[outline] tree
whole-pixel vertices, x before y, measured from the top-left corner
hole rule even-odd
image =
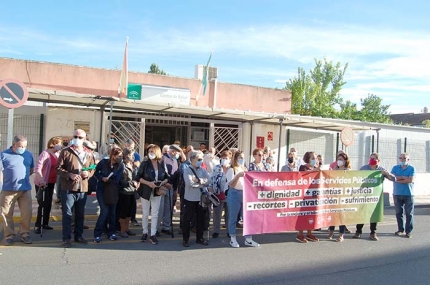
[[[357,105],[349,100],[348,100],[345,102],[340,103],[340,110],[338,118],[348,120],[359,120],[360,115],[357,109]]]
[[[163,75],[167,75],[165,71],[159,68],[157,64],[153,63],[152,63],[150,67],[150,70],[147,72],[150,73]]]
[[[362,121],[370,122],[389,123],[393,123],[389,116],[388,109],[391,105],[382,105],[382,99],[374,94],[368,94],[367,98],[360,99],[362,108],[359,112],[359,119]]]
[[[423,124],[425,128],[430,128],[430,119],[426,119],[428,120],[425,120],[421,123]]]
[[[338,116],[338,112],[335,107],[342,103],[342,99],[339,93],[342,87],[347,82],[344,82],[343,77],[348,66],[346,63],[343,68],[340,63],[334,64],[324,59],[324,62],[320,60],[315,60],[316,67],[310,70],[308,75],[302,68],[298,67],[298,76],[293,79],[290,79],[286,84],[285,89],[291,91],[292,95],[292,113],[295,114],[326,117],[334,118]]]

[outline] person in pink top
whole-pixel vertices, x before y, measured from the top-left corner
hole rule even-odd
[[[36,190],[36,196],[38,197],[37,193],[43,188],[45,188],[45,197],[41,196],[38,200],[38,207],[37,218],[35,224],[35,234],[41,234],[41,228],[48,230],[54,229],[49,225],[49,221],[52,203],[54,188],[57,178],[55,167],[59,156],[59,152],[62,148],[62,139],[59,137],[52,137],[47,144],[47,148],[40,154],[35,167],[35,175],[34,182]],[[42,209],[43,211],[43,222],[42,219]]]

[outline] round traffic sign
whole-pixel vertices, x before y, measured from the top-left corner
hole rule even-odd
[[[354,140],[354,133],[352,129],[353,128],[348,127],[344,127],[346,128],[343,128],[340,134],[340,138],[343,144],[348,147],[349,146],[353,144]]]
[[[28,97],[28,91],[26,85],[21,82],[15,79],[7,79],[0,81],[0,104],[10,109],[15,108],[21,107],[27,101]]]

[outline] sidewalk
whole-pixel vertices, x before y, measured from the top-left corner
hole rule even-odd
[[[85,213],[86,220],[97,220],[99,213],[99,207],[95,195],[88,196]],[[415,196],[415,207],[425,207],[430,206],[430,195],[423,196]],[[54,221],[61,221],[62,217],[60,206],[60,204],[56,204],[54,203],[52,207],[51,214],[51,219]],[[37,210],[38,206],[37,201],[33,198],[33,212],[32,223],[34,223],[36,219],[37,215]],[[18,205],[15,205],[14,214],[14,221],[19,223],[20,217],[20,213]],[[140,200],[137,200],[137,219],[141,218],[142,209]],[[386,202],[384,207],[394,207],[393,197],[394,196],[390,195],[389,200],[389,206]],[[176,206],[179,210],[179,198]]]

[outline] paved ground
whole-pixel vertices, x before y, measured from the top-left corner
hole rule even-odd
[[[140,236],[119,240],[114,242],[105,240],[99,244],[78,245],[72,243],[72,248],[66,249],[61,248],[61,224],[53,221],[54,231],[46,231],[43,237],[33,235],[34,244],[25,245],[18,241],[11,247],[0,246],[0,275],[1,284],[170,284],[354,284],[429,284],[430,242],[428,233],[430,229],[430,204],[422,203],[416,207],[415,228],[412,239],[393,236],[396,226],[393,207],[386,207],[384,221],[378,225],[379,242],[374,242],[367,239],[368,225],[365,226],[365,238],[357,240],[348,235],[343,243],[326,240],[327,231],[316,233],[322,240],[317,243],[300,244],[295,241],[295,232],[255,236],[255,239],[263,245],[259,248],[230,248],[225,231],[216,239],[211,239],[208,247],[196,244],[192,238],[190,248],[182,248],[180,235],[176,234],[174,239],[168,236],[161,237],[159,245],[139,242]],[[94,221],[86,221],[91,228],[85,231],[85,238],[91,238]],[[133,227],[136,232],[141,229]]]

